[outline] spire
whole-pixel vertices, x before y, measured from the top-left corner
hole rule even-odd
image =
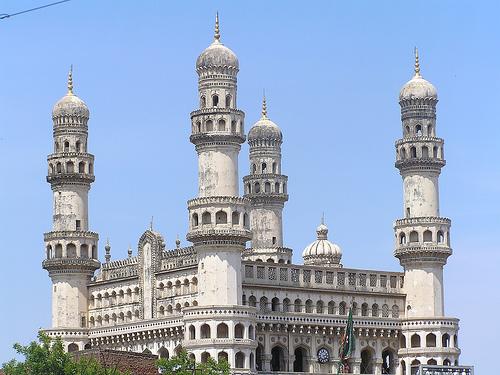
[[[110,253],[111,249],[109,241],[109,238],[107,238],[107,242],[105,248],[105,259],[107,264],[109,262],[111,258],[111,254]]]
[[[414,48],[415,60],[415,64],[414,69],[415,73],[415,77],[419,77],[421,76],[420,71],[419,58],[418,51],[417,47]]]
[[[325,216],[324,212],[322,212],[321,223],[323,226],[325,221]]]
[[[180,242],[179,236],[177,233],[177,237],[175,242],[176,244],[176,248],[180,248],[181,240]]]
[[[265,94],[265,90],[263,94],[262,109],[262,118],[267,118],[267,106]]]
[[[218,11],[216,14],[215,24],[214,41],[219,42],[220,40],[220,33],[219,24],[219,20]]]
[[[72,66],[71,64],[70,69],[68,75],[68,83],[67,81],[68,93],[69,95],[73,95],[73,85],[72,70]]]
[[[152,215],[150,223],[150,231],[153,231],[153,221],[154,217]]]
[[[128,257],[131,258],[132,256],[132,249],[129,243],[128,252]]]

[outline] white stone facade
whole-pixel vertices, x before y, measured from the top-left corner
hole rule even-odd
[[[250,171],[243,179],[244,196],[239,196],[238,157],[241,145],[245,140],[244,113],[237,108],[237,76],[239,65],[236,55],[221,43],[217,20],[214,41],[197,59],[199,107],[191,113],[191,140],[198,155],[199,195],[188,202],[190,247],[166,249],[162,236],[151,228],[138,241],[137,254],[121,260],[110,261],[110,246],[106,246],[106,263],[100,264],[97,252],[98,235],[88,228],[88,192],[94,179],[93,170],[94,157],[87,150],[89,111],[84,102],[73,94],[71,72],[67,93],[54,107],[54,153],[48,156],[49,167],[47,181],[52,185],[54,204],[53,230],[45,234],[46,258],[43,263],[53,281],[52,327],[46,330],[49,334],[62,337],[69,352],[97,346],[113,349],[155,353],[163,357],[173,356],[182,346],[200,362],[208,357],[228,359],[234,373],[289,372],[337,373],[339,341],[345,329],[349,307],[353,308],[356,350],[350,361],[353,373],[410,375],[416,363],[455,364],[459,359],[457,319],[444,316],[443,267],[450,254],[450,220],[439,216],[438,180],[441,168],[445,165],[442,139],[436,137],[436,115],[437,93],[434,87],[421,77],[417,57],[414,77],[403,88],[400,95],[403,137],[396,142],[396,165],[403,178],[403,218],[395,222],[395,254],[403,267],[403,273],[344,268],[341,262],[342,249],[327,239],[328,229],[323,222],[318,228],[316,240],[303,251],[304,265],[292,264],[292,250],[284,246],[282,218],[284,206],[288,199],[288,177],[282,174],[282,130],[268,118],[265,99],[261,118],[248,132]],[[326,348],[329,360],[320,364],[317,352]]]

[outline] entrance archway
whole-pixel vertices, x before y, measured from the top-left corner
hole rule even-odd
[[[373,354],[373,349],[372,349],[368,347],[361,351],[361,374],[373,374],[374,372],[373,359],[374,352]]]
[[[271,359],[271,371],[285,371],[285,365],[284,352],[283,348],[279,346],[275,346],[271,351],[272,358]]]
[[[395,353],[392,349],[388,348],[382,352],[382,358],[383,362],[382,365],[382,374],[394,374],[396,373],[395,358],[396,357]]]
[[[259,344],[256,349],[256,370],[258,371],[262,371],[263,368],[262,363],[262,358],[264,350],[261,344]]]
[[[293,371],[296,372],[305,372],[306,370],[306,359],[307,353],[305,349],[301,347],[297,347],[294,352],[295,358],[293,365]]]

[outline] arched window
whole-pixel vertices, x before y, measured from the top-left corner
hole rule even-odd
[[[93,259],[97,259],[98,257],[97,251],[97,247],[98,246],[94,245],[92,247],[92,257]]]
[[[267,172],[267,165],[266,163],[262,163],[261,168],[261,170],[263,174]]]
[[[228,362],[228,356],[227,352],[223,351],[222,351],[218,353],[218,355],[217,359],[219,363],[226,362]]]
[[[64,144],[64,152],[69,152],[69,141],[65,141]]]
[[[85,164],[82,160],[79,164],[79,168],[78,172],[81,173],[85,173]]]
[[[216,224],[227,224],[227,214],[225,211],[221,210],[216,213]]]
[[[272,348],[271,353],[271,371],[276,372],[276,371],[281,372],[285,370],[285,353],[284,349],[280,346],[276,346]]]
[[[271,191],[271,186],[270,182],[265,182],[265,189],[264,189],[266,193],[270,193]]]
[[[323,314],[324,310],[324,305],[323,301],[319,300],[316,304],[316,313],[319,314]]]
[[[382,317],[389,317],[389,308],[387,304],[384,304],[382,307]]]
[[[240,351],[235,354],[235,367],[238,368],[244,368],[244,366],[245,356],[243,352]]]
[[[252,340],[256,339],[255,338],[254,333],[254,329],[253,325],[250,325],[248,328],[248,338]]]
[[[211,224],[211,216],[210,212],[207,211],[202,214],[202,224]]]
[[[252,295],[252,296],[249,297],[248,302],[249,306],[256,307],[256,297]]]
[[[243,218],[243,224],[245,228],[248,228],[249,227],[249,223],[248,214],[246,213],[244,213]]]
[[[273,162],[272,165],[272,173],[275,174],[276,174],[277,169],[276,166],[277,168],[276,162]]]
[[[328,304],[328,314],[335,314],[335,303],[334,301],[330,301]]]
[[[405,135],[409,135],[410,134],[410,130],[409,126],[406,126],[405,129]]]
[[[450,335],[447,333],[446,333],[442,335],[442,347],[449,347],[450,345]]]
[[[203,339],[211,338],[211,333],[210,326],[207,324],[203,324],[200,329],[200,338]]]
[[[306,363],[307,353],[305,349],[301,347],[299,347],[295,349],[294,353],[295,359],[293,365],[293,371],[296,372],[304,372],[306,369]]]
[[[256,182],[254,186],[254,192],[256,193],[260,193],[260,186],[259,182]]]
[[[388,348],[382,351],[382,374],[395,374],[396,372],[394,360],[397,356],[395,352],[392,349]]]
[[[80,248],[80,257],[85,259],[89,258],[89,249],[87,244],[82,244]]]
[[[160,306],[159,311],[160,316],[164,316],[165,314],[165,308],[164,306]]]
[[[240,217],[240,213],[237,211],[233,211],[232,214],[232,224],[235,225],[239,225]]]
[[[430,333],[426,335],[426,347],[436,347],[436,335],[432,333]]]
[[[58,162],[56,165],[56,172],[58,173],[62,173],[62,167],[61,163]]]
[[[449,359],[445,359],[443,362],[444,367],[445,366],[449,366],[451,365],[451,361]]]
[[[361,307],[361,315],[364,316],[368,316],[368,305],[367,303],[363,303]]]
[[[434,359],[429,359],[427,362],[428,365],[437,365],[437,361]]]
[[[401,334],[400,336],[399,343],[400,348],[406,348],[406,339],[405,335]]]
[[[69,173],[73,173],[74,171],[74,163],[72,161],[68,161],[66,164],[66,172]]]
[[[72,343],[68,345],[68,352],[74,352],[79,350],[78,345],[74,343]]]
[[[201,362],[203,363],[207,363],[208,359],[211,357],[209,353],[207,352],[203,352],[201,355]]]
[[[423,237],[423,241],[426,242],[432,242],[432,232],[430,230],[426,230],[425,232],[424,230]]]
[[[437,234],[437,242],[439,243],[443,243],[444,241],[444,235],[442,231],[438,231]]]
[[[286,298],[283,300],[282,307],[283,312],[289,312],[290,301],[288,298]]]
[[[217,107],[219,103],[219,99],[218,95],[213,95],[212,98],[212,105],[213,107]]]
[[[234,332],[234,337],[237,338],[243,339],[244,337],[244,328],[243,324],[239,323],[235,325]]]
[[[195,212],[192,216],[192,223],[193,227],[197,227],[199,224],[199,220],[197,212],[196,214]]]
[[[231,106],[231,95],[226,95],[225,107],[228,108],[232,107]]]
[[[399,307],[397,305],[393,305],[392,308],[392,317],[395,318],[399,318]]]
[[[294,302],[294,312],[302,312],[302,303],[300,299],[296,299]]]
[[[206,106],[206,98],[205,96],[201,96],[200,101],[200,106],[201,108],[205,108]]]
[[[401,232],[399,236],[399,244],[403,245],[406,244],[406,237],[405,233]]]
[[[417,136],[421,136],[422,134],[422,127],[419,123],[416,127],[416,134]]]
[[[346,315],[346,304],[343,300],[341,303],[340,301],[338,313],[340,315]]]
[[[158,350],[158,354],[157,352],[159,358],[167,359],[169,358],[169,354],[168,350],[164,347],[162,347]]]
[[[417,156],[416,149],[417,148],[413,146],[413,147],[410,148],[410,157],[412,158],[416,158]]]
[[[411,233],[410,231],[410,236],[409,238],[411,243],[417,242],[419,241],[419,237],[418,232],[414,231],[412,231]]]
[[[251,194],[252,192],[251,188],[251,184],[249,182],[247,185],[247,194]]]
[[[373,304],[372,307],[372,316],[374,317],[378,317],[379,315],[379,309],[378,304]]]
[[[236,133],[237,131],[236,121],[233,120],[231,123],[231,131],[232,133]]]
[[[201,133],[201,123],[199,120],[196,124],[196,129],[198,133]]]
[[[81,143],[80,141],[76,141],[75,147],[76,151],[76,152],[80,152],[81,150]]]
[[[280,191],[280,185],[277,181],[275,184],[274,191],[275,193],[279,193]]]
[[[208,133],[208,131],[212,131],[214,130],[213,127],[213,121],[211,120],[207,120],[205,124],[205,128]]]
[[[374,372],[374,354],[373,349],[369,348],[371,347],[365,347],[361,352],[361,358],[360,373],[363,374],[373,374]]]
[[[228,338],[229,336],[229,332],[227,324],[223,323],[221,323],[217,325],[217,338]]]
[[[427,146],[423,146],[421,150],[422,152],[422,158],[429,158],[429,150]]]
[[[66,248],[66,252],[67,252],[66,256],[69,258],[76,258],[77,254],[76,253],[76,248],[75,244],[71,243],[69,243]]]
[[[308,313],[312,313],[313,311],[313,304],[312,300],[308,299],[305,304],[305,312]]]
[[[256,165],[254,164],[252,164],[252,173],[255,174],[257,170]]]
[[[267,312],[268,310],[268,300],[264,295],[260,300],[260,305],[259,305],[261,313],[262,312]]]
[[[279,304],[280,306],[279,299],[276,297],[274,297],[271,302],[271,310],[276,312],[279,311]]]
[[[406,159],[406,150],[403,146],[400,150],[400,155],[401,159],[404,159],[402,160]]]
[[[54,146],[55,152],[59,152],[59,143],[56,141],[55,140]]]
[[[427,135],[429,136],[433,136],[433,128],[432,124],[429,124],[427,127]]]
[[[413,334],[411,337],[411,347],[413,348],[417,348],[421,346],[421,340],[419,335],[417,334]]]
[[[218,131],[226,131],[226,123],[224,119],[220,119],[218,122]]]

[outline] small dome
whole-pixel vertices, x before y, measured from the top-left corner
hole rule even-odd
[[[233,51],[227,47],[223,45],[220,41],[219,22],[217,13],[216,18],[214,40],[211,45],[202,52],[197,59],[196,64],[196,69],[214,67],[229,67],[239,69],[239,63],[237,57]]]
[[[420,73],[420,67],[419,62],[418,51],[419,50],[415,49],[415,72],[414,77],[403,86],[400,92],[399,99],[400,101],[404,100],[419,99],[433,99],[437,100],[437,91],[435,87],[428,81],[423,78]]]
[[[266,100],[264,96],[263,100],[262,111],[262,117],[253,125],[248,134],[248,141],[267,139],[271,139],[281,141],[282,139],[282,134],[280,129],[277,124],[276,124],[267,117],[267,109]]]
[[[312,243],[305,248],[302,255],[304,260],[304,265],[321,265],[329,267],[341,267],[340,261],[342,256],[341,248],[336,244],[329,241],[327,236],[328,234],[328,227],[322,222],[317,228],[317,240]]]
[[[68,93],[63,97],[54,105],[52,113],[53,118],[64,116],[72,116],[83,117],[87,119],[89,118],[89,110],[87,106],[84,101],[77,96],[73,94],[73,90],[72,71],[70,70],[68,77]]]

